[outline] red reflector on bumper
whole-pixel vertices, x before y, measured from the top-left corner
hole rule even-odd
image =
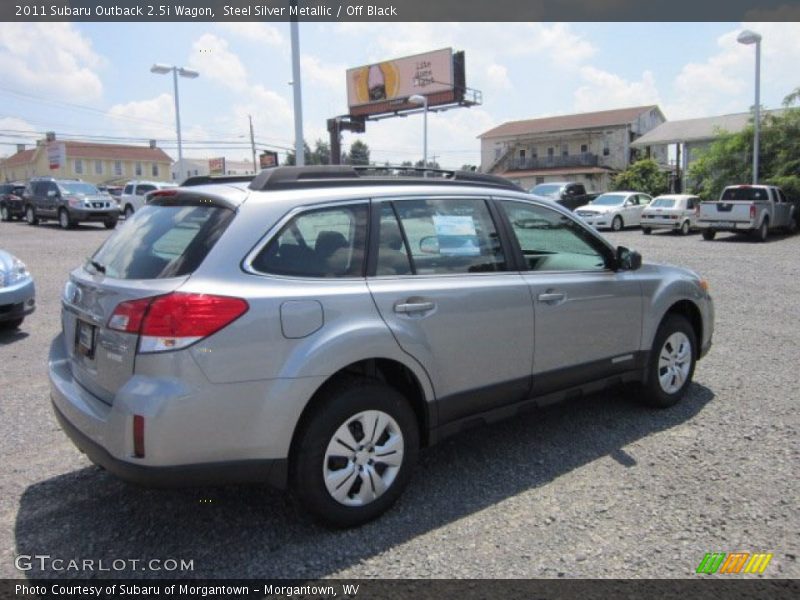
[[[142,458],[145,456],[144,435],[144,417],[140,415],[134,415],[133,420],[133,433],[134,455],[137,458]]]

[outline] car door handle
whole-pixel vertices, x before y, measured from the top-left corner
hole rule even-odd
[[[546,292],[538,295],[537,298],[540,302],[549,303],[557,303],[562,301],[566,299],[566,294],[562,292]]]
[[[394,309],[395,312],[404,314],[429,311],[435,309],[435,303],[427,301],[425,302],[408,302],[395,304]]]

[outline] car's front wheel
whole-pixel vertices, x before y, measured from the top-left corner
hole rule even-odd
[[[73,227],[73,223],[69,216],[68,210],[64,209],[59,210],[58,218],[59,226],[63,229],[69,229]]]
[[[675,314],[668,314],[660,325],[655,337],[649,361],[647,376],[644,386],[644,401],[649,405],[662,408],[670,407],[680,400],[692,380],[696,361],[696,338],[693,328],[685,317]]]
[[[10,212],[6,206],[2,206],[1,208],[0,206],[0,218],[3,222],[7,222],[11,220]]]
[[[26,222],[30,225],[38,225],[39,221],[36,215],[34,208],[31,206],[27,206],[25,216],[26,214]]]
[[[622,218],[618,215],[614,217],[612,221],[611,228],[614,231],[621,231],[624,225]]]
[[[118,222],[118,218],[109,218],[104,221],[104,225],[106,229],[114,229],[116,226]]]
[[[21,317],[16,319],[4,321],[0,321],[0,330],[13,330],[19,328],[23,322],[24,318],[25,317]]]
[[[125,206],[124,212],[124,216],[126,220],[131,218],[134,213],[134,211],[133,207],[129,204]]]
[[[292,488],[308,511],[325,524],[336,527],[356,526],[373,519],[385,512],[398,498],[407,484],[417,457],[419,445],[419,432],[415,416],[406,399],[398,391],[374,379],[346,378],[334,383],[324,390],[310,417],[302,426],[294,445],[295,450],[290,469]]]

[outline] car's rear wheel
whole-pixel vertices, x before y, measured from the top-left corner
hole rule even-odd
[[[419,434],[416,418],[407,401],[398,391],[374,379],[346,378],[334,383],[324,390],[313,412],[303,425],[293,446],[296,450],[291,460],[290,471],[292,488],[305,508],[319,520],[333,527],[347,527],[359,525],[375,518],[387,510],[398,498],[407,484],[418,454]]]
[[[59,226],[63,229],[71,229],[74,225],[68,214],[67,210],[63,208],[59,210],[58,217]]]
[[[691,228],[690,224],[688,220],[685,220],[682,224],[680,230],[681,235],[686,236],[690,234]]]
[[[755,238],[757,242],[764,242],[767,240],[769,233],[769,221],[765,218],[755,233]]]
[[[38,225],[39,221],[38,217],[36,215],[34,208],[31,206],[27,206],[25,216],[26,214],[26,222],[30,225]]]
[[[0,218],[3,222],[7,222],[11,220],[10,212],[6,206],[2,206],[1,208],[0,206]]]
[[[709,241],[714,240],[714,239],[716,235],[716,231],[712,229],[704,229],[702,233],[702,236],[704,240]]]
[[[648,227],[642,227],[642,233],[646,235],[650,235],[652,233],[652,229]]]
[[[622,219],[623,218],[618,215],[614,217],[612,221],[611,228],[614,231],[619,231],[623,228],[624,224]]]
[[[643,400],[649,405],[662,408],[670,407],[680,400],[691,382],[695,367],[697,353],[696,348],[697,341],[693,328],[685,317],[675,314],[668,314],[662,322],[656,334],[650,356]]]

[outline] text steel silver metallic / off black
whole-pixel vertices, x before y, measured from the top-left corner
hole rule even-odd
[[[198,185],[158,191],[83,265],[71,273],[63,294],[63,329],[50,350],[51,394],[55,412],[66,433],[93,461],[124,478],[147,484],[265,481],[292,488],[310,512],[329,524],[348,527],[376,517],[391,506],[409,480],[419,449],[471,425],[514,415],[519,411],[626,382],[640,382],[643,402],[666,408],[679,400],[690,383],[695,363],[711,348],[714,308],[704,279],[678,267],[642,264],[639,254],[615,247],[568,211],[533,197],[503,179],[460,172],[428,172],[424,178],[401,171],[282,167],[265,171],[250,182],[207,178]]]

